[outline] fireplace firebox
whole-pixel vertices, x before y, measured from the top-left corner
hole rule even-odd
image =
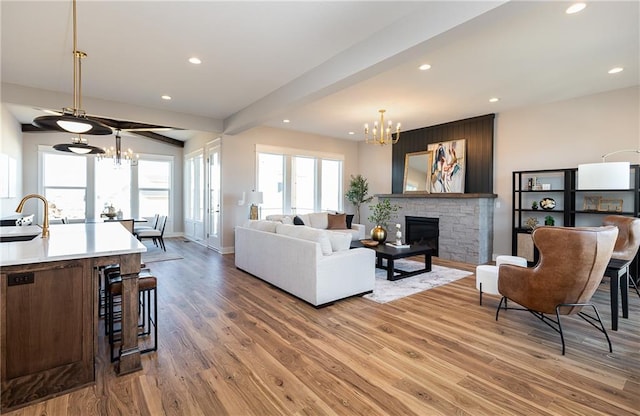
[[[439,236],[439,219],[426,217],[406,216],[405,219],[405,242],[408,244],[426,245],[435,251],[433,251],[433,256],[438,256]]]

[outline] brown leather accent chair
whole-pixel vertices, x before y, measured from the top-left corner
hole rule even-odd
[[[590,301],[593,294],[598,288],[612,254],[618,233],[617,229],[611,225],[604,227],[538,227],[532,233],[533,242],[539,251],[539,261],[534,267],[528,268],[506,264],[500,265],[498,277],[498,291],[503,295],[496,314],[496,321],[503,304],[509,299],[520,305],[558,332],[561,337],[563,356],[565,352],[565,344],[559,315],[578,315],[605,334],[611,352],[611,343],[595,306]],[[581,311],[584,306],[592,307],[595,313],[595,317]],[[555,320],[544,314],[556,314]]]
[[[617,215],[608,215],[603,220],[603,225],[609,225],[618,227],[618,235],[612,256],[612,258],[632,262],[636,257],[640,244],[640,218]],[[637,276],[632,276],[628,274],[629,268],[627,264],[627,273],[632,286],[640,298],[640,292],[638,288]]]

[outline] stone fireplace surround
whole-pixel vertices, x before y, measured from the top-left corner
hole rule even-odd
[[[396,204],[401,207],[398,212],[398,217],[393,221],[404,225],[406,216],[439,218],[439,258],[474,264],[482,264],[492,261],[494,199],[498,196],[494,194],[377,194],[378,200],[388,198],[392,204]]]

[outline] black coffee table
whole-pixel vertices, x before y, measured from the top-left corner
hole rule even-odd
[[[376,251],[376,267],[387,270],[387,280],[393,281],[432,271],[432,255],[434,250],[428,246],[424,245],[412,245],[407,248],[396,248],[382,243],[375,247],[367,247],[357,240],[351,243],[351,248],[358,247],[365,247]],[[405,271],[394,267],[394,261],[403,258],[415,256],[424,255],[425,268],[413,271]],[[383,258],[387,260],[386,266],[382,263]]]

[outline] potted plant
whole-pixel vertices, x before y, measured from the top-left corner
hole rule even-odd
[[[377,241],[384,242],[387,234],[386,230],[389,220],[396,217],[397,213],[400,208],[397,204],[392,204],[388,198],[386,198],[369,207],[372,211],[368,219],[372,223],[376,225],[371,232],[372,239]]]
[[[533,201],[531,205],[531,207],[533,210],[537,210],[538,209],[538,205],[537,201]]]
[[[548,216],[545,216],[545,225],[552,226],[555,224],[554,218],[550,215],[546,215]]]
[[[360,224],[360,207],[363,203],[367,203],[372,200],[373,196],[367,197],[368,191],[368,186],[367,179],[360,174],[355,176],[351,175],[349,187],[345,195],[348,201],[352,203],[355,207],[355,222]]]

